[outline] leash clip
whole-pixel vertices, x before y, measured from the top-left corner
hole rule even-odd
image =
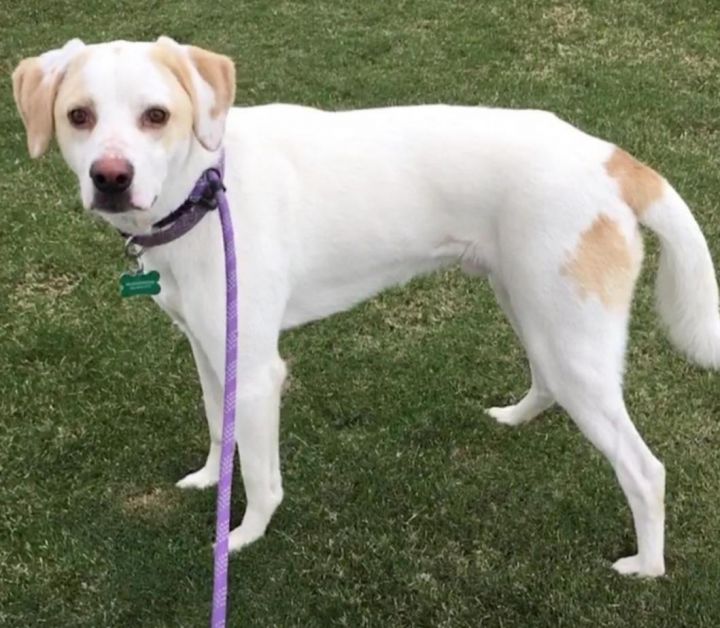
[[[132,272],[137,273],[142,273],[143,269],[142,261],[140,259],[144,251],[143,247],[135,243],[133,234],[127,238],[124,247],[124,252],[125,256],[130,262]]]

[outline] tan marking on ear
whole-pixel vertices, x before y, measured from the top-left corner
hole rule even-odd
[[[162,133],[162,141],[166,148],[170,148],[173,144],[192,132],[194,124],[194,110],[197,101],[188,63],[169,46],[160,43],[153,48],[151,53],[154,60],[160,67],[162,71],[167,72],[177,80],[170,85],[173,105],[170,118],[167,125],[158,131]]]
[[[211,117],[218,117],[228,110],[234,102],[235,92],[235,68],[232,60],[225,56],[210,52],[197,47],[188,47],[190,58],[200,75],[213,89],[215,97],[215,102],[210,112]],[[192,80],[191,71],[187,60],[166,42],[158,41],[152,50],[151,54],[155,61],[167,67],[175,76],[190,97],[194,108],[198,106],[198,100]]]
[[[642,216],[649,206],[661,197],[663,192],[663,178],[651,168],[640,162],[621,149],[616,147],[612,155],[605,164],[606,170],[610,176],[618,181],[622,197],[626,204],[630,206],[638,218]]]
[[[28,151],[32,158],[37,158],[46,152],[53,136],[53,106],[61,76],[60,73],[45,74],[37,57],[23,59],[12,74],[13,88],[13,93],[17,107],[26,129]]]
[[[203,49],[198,47],[190,46],[188,50],[191,59],[202,78],[211,86],[215,94],[215,103],[210,112],[211,116],[216,118],[224,113],[233,105],[235,96],[235,66],[230,58]]]
[[[628,243],[617,222],[602,212],[589,228],[582,233],[578,244],[570,259],[561,269],[562,274],[573,279],[578,286],[582,297],[595,296],[607,307],[613,309],[626,309],[631,302],[634,285],[639,272],[643,255],[642,238],[637,230],[632,243]]]
[[[169,69],[187,93],[195,107],[197,102],[197,98],[193,84],[190,69],[185,59],[172,47],[166,43],[158,41],[151,51],[152,58],[160,65]]]

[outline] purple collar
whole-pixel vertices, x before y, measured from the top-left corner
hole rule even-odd
[[[224,190],[223,180],[224,170],[224,154],[221,154],[218,164],[204,171],[200,176],[187,199],[180,206],[165,217],[153,225],[153,230],[150,234],[132,235],[120,232],[127,240],[126,248],[132,245],[143,248],[150,248],[166,244],[183,236],[200,222],[206,214],[218,208],[218,193],[220,189]]]

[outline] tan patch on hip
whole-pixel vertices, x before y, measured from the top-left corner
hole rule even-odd
[[[634,286],[640,267],[643,254],[642,241],[639,232],[636,233],[632,243],[628,243],[617,222],[605,214],[600,214],[589,228],[582,233],[578,244],[570,259],[561,269],[562,274],[572,279],[578,285],[582,297],[595,296],[608,308],[624,309],[630,304]]]
[[[625,203],[632,208],[639,219],[648,208],[652,204],[662,196],[663,188],[663,178],[651,168],[640,162],[623,150],[616,147],[612,155],[605,164],[606,170],[611,177],[617,180],[620,187],[621,195]]]

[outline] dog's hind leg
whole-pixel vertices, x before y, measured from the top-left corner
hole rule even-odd
[[[622,391],[623,366],[632,283],[628,289],[625,305],[611,308],[594,297],[579,297],[568,290],[568,284],[555,284],[551,279],[546,281],[543,290],[518,290],[513,294],[521,305],[516,310],[526,336],[533,346],[542,347],[543,351],[534,353],[545,380],[554,398],[569,414],[580,430],[611,464],[632,512],[637,539],[638,553],[619,560],[612,565],[619,573],[655,576],[664,574],[664,502],[665,468],[651,452],[632,423],[625,406]]]
[[[503,407],[493,407],[486,410],[487,414],[494,418],[501,423],[512,426],[516,426],[531,420],[553,405],[554,400],[543,378],[540,369],[534,364],[534,360],[528,353],[528,359],[531,376],[531,387],[523,398],[516,404]],[[497,300],[521,343],[527,349],[520,324],[513,310],[509,295],[501,280],[491,275],[489,279]]]
[[[628,501],[632,512],[638,547],[637,554],[617,560],[612,567],[620,573],[653,576],[663,575],[664,571],[663,547],[664,543],[664,508],[665,468],[654,456],[641,437],[629,417],[622,396],[620,385],[616,382],[597,386],[597,382],[582,376],[566,381],[563,399],[559,400],[566,409],[585,436],[601,451],[611,464]]]
[[[664,502],[665,468],[653,455],[635,428],[627,412],[622,395],[622,363],[624,351],[626,318],[610,312],[603,315],[598,312],[592,316],[568,317],[550,322],[539,317],[538,326],[532,330],[549,349],[544,355],[547,361],[540,364],[549,387],[556,400],[569,414],[580,430],[611,464],[632,511],[638,546],[637,554],[619,560],[612,565],[619,573],[656,576],[664,573],[663,545],[664,541]]]

